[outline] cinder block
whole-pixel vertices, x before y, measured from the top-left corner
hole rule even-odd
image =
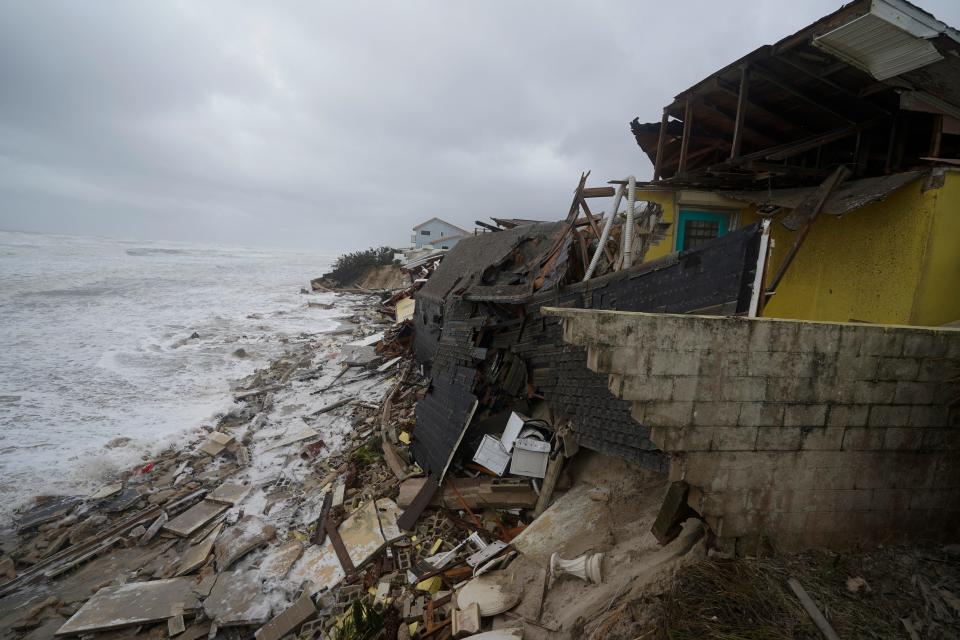
[[[737,426],[740,404],[735,402],[696,402],[693,408],[693,415],[692,413],[693,424],[701,426]]]
[[[853,396],[848,403],[857,404],[879,404],[891,402],[896,389],[896,383],[891,381],[881,381],[877,382],[865,381],[855,381]]]
[[[917,381],[942,381],[955,378],[960,376],[960,362],[953,359],[938,357],[924,357],[921,362],[917,377]]]
[[[658,350],[651,351],[650,358],[650,375],[697,375],[699,370],[700,356],[699,352],[690,351]]]
[[[879,511],[896,511],[909,509],[912,492],[908,490],[898,489],[876,489],[872,491],[871,509]]]
[[[673,387],[671,399],[674,401],[690,401],[694,400],[697,394],[698,385],[700,381],[700,376],[675,376],[673,379]]]
[[[844,512],[861,511],[871,510],[874,491],[866,489],[852,489],[850,490],[840,490],[835,492],[835,505],[838,511]]]
[[[870,409],[868,420],[868,426],[873,427],[899,427],[908,426],[911,407],[907,406],[887,405],[872,405]]]
[[[649,426],[662,426],[669,427],[686,426],[691,424],[694,403],[690,402],[652,401],[645,404],[642,424]]]
[[[813,378],[786,378],[767,378],[767,384],[766,397],[769,402],[815,402],[817,398],[817,389]]]
[[[757,438],[757,427],[716,427],[711,429],[713,433],[713,440],[711,449],[715,451],[751,451],[755,449]]]
[[[720,400],[747,402],[764,400],[766,392],[766,382],[763,378],[747,377],[728,377],[723,379],[720,388]]]
[[[622,398],[622,396],[624,385],[624,376],[612,373],[608,375],[608,389],[613,396],[617,398]]]
[[[700,353],[701,358],[699,372],[700,377],[711,377],[724,378],[734,376],[743,376],[748,375],[748,363],[750,355],[748,352],[709,350]]]
[[[960,430],[953,428],[948,428],[942,429],[932,428],[923,430],[923,448],[927,450],[935,450],[955,451],[960,449]]]
[[[884,429],[872,429],[873,432],[880,432],[884,433],[883,446],[884,450],[919,450],[923,445],[923,436],[924,430],[915,428],[888,428]]]
[[[802,322],[798,330],[798,342],[801,350],[829,354],[837,352],[839,346],[841,329],[839,325],[808,322]]]
[[[778,377],[782,377],[785,375],[788,360],[794,357],[795,354],[784,352],[757,351],[748,353],[748,365],[747,372],[749,376]]]
[[[820,427],[801,427],[801,448],[805,450],[841,450],[844,434],[844,429],[840,428]]]
[[[597,369],[601,372],[610,372],[628,374],[645,374],[648,369],[648,363],[650,350],[645,348],[627,347],[620,347],[612,349],[607,368]]]
[[[738,420],[738,424],[742,426],[771,427],[782,426],[783,422],[784,408],[783,404],[768,402],[746,402],[741,404],[741,406]]]
[[[637,376],[624,376],[620,397],[625,400],[632,401],[669,401],[672,395],[673,387],[673,378],[669,376],[651,376],[647,377]]]
[[[864,327],[864,334],[861,342],[860,355],[890,356],[890,357],[902,355],[904,335],[901,330],[877,327],[878,328]]]
[[[714,436],[712,428],[686,426],[684,427],[675,427],[667,430],[663,440],[663,449],[673,452],[708,451],[712,450],[712,441]]]
[[[878,360],[877,377],[878,380],[892,380],[896,381],[909,380],[915,380],[919,371],[919,359],[911,357],[883,357]]]
[[[802,350],[799,344],[798,336],[799,322],[787,321],[768,320],[769,330],[768,336],[769,344],[769,351],[780,351],[785,352],[798,351]]]
[[[947,455],[941,455],[936,464],[935,486],[945,488],[955,488],[960,487],[960,456],[956,456],[949,452]]]
[[[956,490],[952,489],[933,489],[931,490],[919,490],[912,493],[910,504],[910,510],[925,509],[935,510],[956,508],[960,496]]]
[[[897,404],[913,404],[918,405],[929,404],[933,402],[937,391],[937,383],[933,382],[924,382],[898,381],[896,384],[896,389],[893,402]]]
[[[861,427],[866,425],[869,411],[869,405],[831,405],[829,409],[827,420],[827,426],[836,427]]]
[[[801,431],[799,427],[759,427],[757,432],[756,447],[757,450],[796,450],[800,449],[801,443]]]
[[[884,448],[884,439],[885,429],[871,429],[863,427],[849,427],[844,430],[842,446],[843,450],[879,450]]]
[[[827,404],[789,404],[785,407],[784,420],[784,426],[791,427],[807,427],[824,426],[826,423]]]
[[[914,332],[911,332],[904,336],[903,347],[903,356],[920,357],[926,357],[942,355],[944,350],[943,344],[936,340],[936,335],[931,332],[919,330]]]
[[[837,376],[842,379],[853,380],[872,380],[876,378],[879,357],[841,353],[836,360],[836,368]]]

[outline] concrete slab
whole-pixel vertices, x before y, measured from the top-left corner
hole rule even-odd
[[[203,500],[178,516],[167,522],[162,528],[178,536],[187,537],[228,508],[228,506],[209,501]]]
[[[87,497],[87,500],[98,500],[110,497],[120,492],[123,488],[123,482],[105,485],[100,488],[94,493]]]
[[[215,502],[233,506],[240,502],[247,496],[251,489],[251,485],[234,482],[225,482],[219,486],[212,492],[205,499]]]
[[[200,567],[206,561],[212,550],[217,537],[222,530],[223,525],[220,524],[202,540],[197,544],[190,546],[184,553],[178,566],[175,576],[180,576],[188,574]]]
[[[221,535],[215,545],[216,564],[219,571],[224,571],[232,566],[235,562],[254,549],[264,545],[274,537],[276,530],[274,526],[268,524],[256,516],[245,516]]]
[[[191,613],[199,610],[200,604],[190,587],[194,581],[190,578],[174,578],[169,579],[107,587],[100,590],[57,631],[57,635],[66,635],[108,630],[152,622],[164,621],[177,613]]]
[[[316,607],[308,590],[305,590],[299,598],[289,607],[265,625],[256,631],[254,635],[257,640],[279,640],[292,631],[309,618],[316,614]]]
[[[218,627],[254,625],[261,625],[269,619],[271,608],[269,600],[263,596],[258,571],[237,571],[235,572],[224,572],[218,575],[212,590],[202,606],[206,614]]]
[[[358,509],[339,526],[338,530],[353,564],[358,568],[377,554],[389,543],[401,538],[403,534],[395,523],[400,515],[400,510],[392,500],[384,498],[373,502],[368,502]],[[298,584],[309,580],[314,586],[312,593],[337,585],[346,575],[340,564],[329,536],[323,545],[313,545],[306,549],[303,555],[290,572],[289,579]]]
[[[109,513],[119,513],[129,508],[141,499],[141,493],[134,487],[128,487],[108,500],[100,506],[100,509]]]
[[[316,430],[307,428],[282,438],[264,450],[265,452],[300,442],[320,435]]]
[[[299,559],[303,552],[303,544],[299,541],[295,539],[289,541],[270,551],[261,563],[260,568],[261,577],[266,581],[282,579],[286,576],[295,562]]]
[[[207,438],[200,447],[200,451],[212,457],[216,457],[234,441],[234,437],[221,432],[213,431]]]

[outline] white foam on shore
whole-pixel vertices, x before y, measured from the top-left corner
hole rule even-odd
[[[290,344],[335,329],[345,310],[308,307],[306,301],[337,302],[333,294],[300,295],[300,288],[328,267],[330,256],[236,250],[113,240],[0,232],[0,403],[0,517],[5,519],[14,508],[37,494],[82,494],[94,490],[106,477],[148,460],[157,452],[188,437],[187,433],[231,406],[231,382],[244,377],[286,352]],[[131,439],[124,445],[105,449],[106,444],[120,437]],[[239,347],[248,353],[247,359],[231,355]]]

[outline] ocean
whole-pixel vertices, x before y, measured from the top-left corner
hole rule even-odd
[[[307,300],[332,302],[332,294],[305,296],[299,291],[328,268],[333,255],[263,251],[87,237],[0,232],[0,524],[18,506],[38,494],[85,494],[101,483],[103,479],[146,458],[231,405],[231,382],[241,379],[283,352],[285,338],[328,331],[338,326],[338,311],[307,306]],[[120,446],[105,447],[118,438],[130,438]],[[248,357],[233,355],[241,347]]]

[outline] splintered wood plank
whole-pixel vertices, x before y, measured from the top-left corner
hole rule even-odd
[[[203,500],[175,518],[163,525],[163,529],[181,537],[187,537],[228,508],[229,506]]]

